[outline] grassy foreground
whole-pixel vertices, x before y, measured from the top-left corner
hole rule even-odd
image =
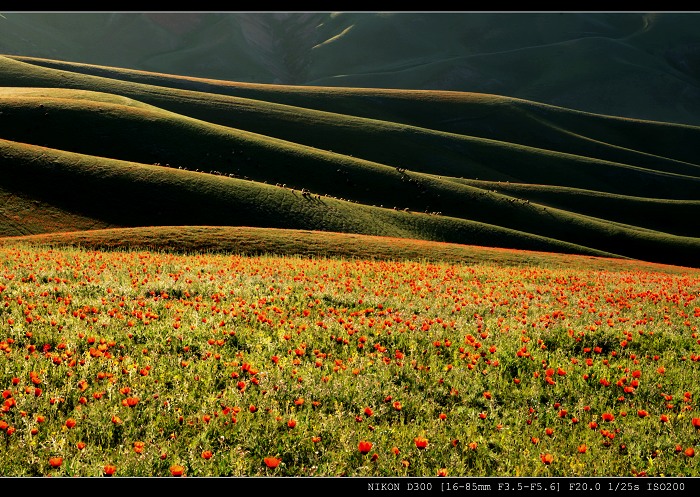
[[[603,270],[580,266],[549,268],[544,266],[229,255],[189,255],[150,251],[97,251],[73,248],[43,248],[15,244],[0,248],[0,444],[0,476],[119,476],[437,476],[619,476],[632,475],[697,476],[698,412],[698,337],[700,276],[696,270]]]

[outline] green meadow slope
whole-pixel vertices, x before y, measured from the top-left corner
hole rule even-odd
[[[8,55],[0,58],[0,169],[0,237],[101,228],[149,226],[244,226],[354,233],[557,252],[618,256],[693,267],[700,265],[700,165],[697,158],[700,126],[640,120],[577,111],[536,102],[486,94],[460,92],[267,85],[211,80]]]

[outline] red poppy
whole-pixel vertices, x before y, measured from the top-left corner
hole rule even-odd
[[[421,449],[425,449],[426,448],[428,444],[428,440],[423,437],[419,436],[414,438],[414,442],[417,448]]]
[[[172,476],[180,477],[183,476],[185,469],[182,465],[175,464],[170,467],[170,471]]]
[[[137,453],[143,453],[143,450],[145,446],[145,443],[141,441],[136,441],[133,443],[134,451]]]
[[[113,475],[116,471],[116,466],[112,465],[105,465],[103,469],[103,474],[108,477]]]
[[[76,424],[76,421],[72,418],[66,419],[65,426],[69,428],[73,428]]]
[[[691,421],[692,426],[697,430],[700,429],[700,418],[692,418]]]
[[[605,421],[610,422],[614,420],[614,416],[610,413],[603,413],[602,415],[602,419]]]
[[[645,410],[638,410],[637,413],[640,418],[642,418],[648,416],[648,412]]]
[[[446,477],[448,473],[447,469],[446,468],[442,468],[438,470],[437,475],[439,477]]]
[[[201,457],[206,460],[210,460],[213,455],[211,451],[207,450],[206,450],[202,452]]]
[[[49,459],[49,463],[51,466],[52,467],[56,468],[61,466],[63,461],[63,458],[61,457],[53,457]]]
[[[578,447],[578,452],[581,453],[585,453],[587,450],[587,446],[584,444],[583,444]]]
[[[358,449],[361,454],[366,454],[370,452],[373,446],[372,442],[366,441],[360,441],[358,445]]]
[[[392,405],[395,410],[401,410],[402,408],[402,406],[400,402],[398,401],[394,401]]]
[[[76,447],[80,450],[84,449],[86,447],[86,443],[81,441],[76,444]]]
[[[541,461],[546,465],[548,465],[552,463],[553,461],[553,455],[551,454],[547,453],[541,455]]]
[[[287,422],[287,426],[290,428],[294,428],[296,425],[296,420],[292,419],[291,419]]]
[[[695,453],[694,449],[693,447],[689,447],[684,451],[684,455],[688,457],[694,457]]]
[[[370,407],[366,407],[364,410],[364,414],[369,417],[373,415],[373,411]]]
[[[663,414],[660,417],[660,421],[663,423],[665,423],[669,421],[669,419],[667,415]]]

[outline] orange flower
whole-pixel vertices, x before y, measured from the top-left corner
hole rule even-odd
[[[448,473],[446,468],[442,468],[438,470],[437,475],[439,477],[446,477]]]
[[[447,415],[444,413],[440,413],[439,415],[439,419],[444,421],[445,419],[446,421]]]
[[[264,462],[268,468],[274,469],[275,468],[281,463],[281,459],[280,459],[273,457],[266,457],[265,459],[264,457]]]
[[[117,417],[119,416],[114,415],[111,420],[113,424],[121,424],[122,422],[121,418]]]
[[[137,405],[139,402],[139,398],[135,397],[128,397],[122,401],[122,405],[129,407],[133,407]]]
[[[428,440],[423,437],[419,436],[414,438],[414,442],[417,448],[421,449],[425,449],[426,448],[428,444]]]
[[[665,423],[669,421],[669,419],[667,415],[663,414],[660,417],[660,421],[663,423]]]
[[[319,436],[313,436],[311,439],[313,443],[317,443],[321,441],[321,437]]]
[[[398,401],[394,401],[392,405],[395,410],[400,411],[402,408],[402,406],[400,402]]]
[[[292,419],[291,419],[287,422],[287,426],[290,428],[294,428],[296,425],[296,420]]]
[[[86,443],[81,441],[76,444],[76,447],[80,450],[84,449],[86,447]]]
[[[700,418],[692,418],[691,421],[692,426],[697,430],[699,430],[700,428]]]
[[[469,449],[474,450],[475,450],[479,447],[478,446],[477,442],[473,441],[468,444]]]
[[[610,413],[603,413],[602,416],[602,418],[604,421],[611,422],[614,420],[614,416]]]
[[[103,469],[103,474],[108,477],[113,475],[116,471],[116,466],[107,464],[109,465],[105,465]]]
[[[368,417],[372,416],[373,415],[373,411],[370,407],[366,407],[364,410],[364,414]]]
[[[62,465],[63,459],[62,457],[53,457],[49,459],[49,464],[54,468],[60,467]]]
[[[373,446],[372,442],[366,441],[360,441],[358,445],[358,449],[361,454],[366,454],[370,452]]]
[[[578,452],[581,453],[585,453],[587,450],[587,446],[584,444],[583,444],[578,447]]]
[[[249,406],[249,410],[251,413],[255,413],[257,411],[257,407],[255,405],[251,405]]]
[[[553,455],[551,454],[547,453],[541,455],[541,461],[546,465],[548,465],[552,463],[553,461]]]
[[[689,447],[684,451],[684,455],[688,457],[694,457],[695,453],[694,449],[693,447]]]
[[[398,455],[400,452],[401,451],[397,448],[399,447],[392,447],[391,452],[396,455]]]
[[[65,425],[69,429],[74,427],[76,425],[76,421],[72,418],[70,418],[66,420]]]
[[[201,457],[206,460],[210,460],[213,455],[211,451],[207,450],[206,450],[202,452]]]
[[[170,467],[170,471],[173,477],[174,476],[179,477],[183,476],[185,469],[182,465],[175,464]]]
[[[637,413],[640,418],[642,418],[648,416],[648,412],[645,410],[638,410]]]
[[[136,441],[133,443],[134,449],[134,451],[137,453],[143,453],[143,448],[144,450],[145,443],[141,441]]]

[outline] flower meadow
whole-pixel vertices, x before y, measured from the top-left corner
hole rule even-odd
[[[546,267],[228,255],[179,255],[165,252],[111,251],[17,246],[0,250],[0,476],[644,476],[698,476],[700,343],[700,272],[621,271]]]

